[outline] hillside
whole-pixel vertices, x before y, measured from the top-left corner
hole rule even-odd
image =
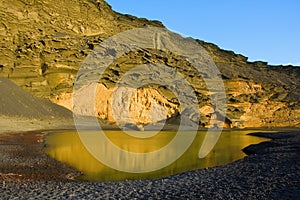
[[[55,0],[45,0],[39,1],[29,0],[1,1],[0,5],[1,22],[0,27],[0,77],[8,78],[24,89],[36,96],[51,100],[72,110],[72,94],[74,80],[79,68],[87,57],[102,41],[115,34],[138,27],[164,27],[160,22],[137,18],[129,15],[124,15],[114,12],[104,0],[67,0],[63,1]],[[222,74],[227,96],[227,127],[291,127],[300,126],[300,68],[291,66],[271,66],[263,62],[248,62],[247,57],[220,49],[216,45],[196,40],[209,54]],[[99,82],[97,88],[97,96],[101,97],[95,113],[87,111],[76,110],[77,114],[95,115],[102,119],[113,121],[110,104],[112,91],[115,84],[124,73],[135,65],[151,63],[160,63],[179,70],[193,86],[200,102],[199,108],[201,115],[201,126],[207,127],[210,119],[216,112],[211,104],[204,81],[190,69],[190,64],[182,58],[169,52],[163,52],[151,49],[143,49],[142,51],[130,53],[117,60],[111,65],[106,74]],[[177,117],[181,112],[178,102],[170,92],[163,87],[153,86],[138,89],[138,98],[132,101],[132,113],[133,121],[138,124],[156,123],[155,119],[147,117],[152,105],[156,105],[154,110],[160,119]],[[88,95],[88,91],[83,90],[90,87],[85,85],[81,92],[82,96]]]
[[[72,113],[67,109],[60,106],[54,104],[48,100],[35,97],[31,94],[25,91],[6,78],[0,78],[0,89],[1,93],[0,100],[0,133],[11,132],[20,132],[33,130],[54,129],[62,129],[69,128],[73,127]]]
[[[0,13],[1,17],[0,26],[0,76],[9,78],[20,86],[38,96],[47,98],[51,95],[59,93],[67,88],[71,88],[74,77],[78,69],[82,62],[95,46],[110,36],[123,31],[137,27],[142,27],[146,25],[158,26],[162,26],[160,22],[152,22],[145,19],[139,19],[132,16],[119,14],[112,11],[110,6],[103,1],[89,0],[84,1],[76,0],[69,0],[65,1],[55,0],[44,0],[40,1],[26,0],[5,1],[1,0],[0,5]]]
[[[4,78],[0,78],[0,89],[1,93],[0,100],[0,115],[15,117],[33,118],[37,119],[60,118],[72,118],[72,113],[67,109],[52,103],[48,100],[35,97],[29,93],[23,90],[9,80]]]

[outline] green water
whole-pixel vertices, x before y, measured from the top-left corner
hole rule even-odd
[[[199,150],[204,139],[206,132],[199,131],[190,147],[186,150],[182,156],[173,163],[156,171],[144,173],[129,173],[116,170],[103,164],[94,157],[86,148],[83,144],[77,132],[66,132],[49,134],[46,138],[46,146],[45,151],[49,156],[54,158],[69,165],[84,174],[77,179],[91,181],[114,181],[121,180],[144,179],[150,179],[163,177],[191,170],[216,166],[227,164],[246,156],[242,151],[243,148],[251,144],[259,143],[268,139],[246,135],[252,131],[224,131],[221,135],[217,143],[209,154],[205,158],[199,159],[198,156]],[[129,152],[148,154],[149,152],[158,151],[173,140],[177,132],[160,131],[162,132],[148,138],[138,138],[130,136],[121,131],[105,131],[106,137],[116,146]],[[156,165],[171,156],[176,149],[170,149],[169,153],[165,153],[158,156],[152,163],[146,165]],[[132,166],[120,156],[121,154],[114,155],[120,160],[120,165],[125,165]],[[86,134],[92,140],[96,133],[95,131],[87,131]],[[139,163],[136,163],[135,166],[143,166]],[[143,132],[134,132],[134,134],[138,134]],[[149,136],[152,132],[147,132]],[[108,147],[106,150],[111,151]],[[183,134],[190,134],[188,132]],[[97,147],[97,140],[95,144]]]

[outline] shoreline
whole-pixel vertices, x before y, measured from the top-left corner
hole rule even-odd
[[[82,197],[101,198],[109,197],[120,198],[169,198],[173,197],[182,198],[198,198],[203,199],[212,198],[214,199],[231,197],[237,199],[242,197],[266,199],[275,199],[279,197],[287,199],[296,199],[300,197],[300,160],[298,157],[300,154],[300,129],[290,132],[280,133],[256,133],[252,135],[273,139],[259,144],[249,146],[244,149],[249,155],[242,159],[226,165],[205,169],[191,171],[163,178],[151,180],[110,182],[81,182],[73,179],[80,173],[40,152],[43,146],[43,132],[35,131],[24,133],[6,134],[0,135],[1,149],[0,153],[3,161],[1,165],[0,180],[0,185],[2,183],[0,198],[10,198],[18,196],[25,198],[33,197],[42,198],[56,197],[57,198],[78,198]],[[34,158],[28,159],[31,155],[32,151],[38,154]],[[16,171],[12,172],[12,165]],[[26,170],[31,173],[25,174]],[[11,166],[6,164],[11,162]],[[121,192],[116,194],[116,190]],[[14,139],[13,136],[19,136]]]

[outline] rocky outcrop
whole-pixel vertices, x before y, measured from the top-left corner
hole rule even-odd
[[[297,91],[289,91],[285,89],[281,89],[278,87],[270,89],[266,83],[261,83],[257,84],[251,80],[240,80],[236,81],[225,81],[226,84],[228,100],[227,105],[228,106],[227,113],[227,117],[231,119],[233,126],[238,127],[282,127],[299,126],[300,112],[299,102],[293,97],[289,97],[287,96],[294,92],[297,94]]]
[[[106,88],[103,84],[91,85],[85,86],[75,93],[80,103],[73,108],[72,102],[73,94],[71,93],[64,93],[52,99],[53,102],[70,109],[76,114],[87,116],[96,116],[101,119],[107,120],[111,122],[116,122],[116,120],[121,123],[146,124],[156,123],[157,122],[173,116],[178,110],[178,105],[170,102],[156,90],[152,88],[143,88],[135,90],[131,88],[121,88],[117,90]],[[113,99],[112,96],[115,91],[117,96],[120,93],[132,93],[132,97],[128,97],[127,99]],[[96,92],[95,97],[97,101],[93,101],[94,87],[96,87]],[[91,105],[90,102],[95,102],[95,105]],[[128,113],[121,113],[128,111]]]
[[[10,79],[26,90],[31,92],[37,96],[48,98],[53,95],[68,91],[72,91],[72,85],[78,69],[82,62],[95,46],[108,37],[120,32],[137,27],[142,27],[146,25],[153,26],[162,26],[160,22],[141,19],[128,15],[122,15],[113,11],[109,5],[102,0],[89,0],[85,1],[77,0],[73,1],[47,0],[36,1],[32,0],[24,0],[8,1],[0,0],[0,13],[1,17],[0,26],[0,77],[6,77]]]
[[[95,108],[91,109],[87,102],[90,95],[90,85],[83,86],[78,93],[84,97],[82,102],[87,104],[76,108],[72,106],[73,84],[78,70],[82,63],[98,44],[107,38],[117,33],[134,28],[149,26],[164,27],[160,22],[137,18],[129,15],[122,15],[113,11],[109,5],[103,0],[89,0],[85,1],[75,0],[44,0],[38,1],[24,0],[6,1],[2,0],[0,6],[1,19],[0,24],[0,77],[6,77],[36,96],[48,99],[71,110],[80,115],[93,115],[112,122],[119,118],[118,113],[125,109],[130,111],[126,118],[121,119],[138,124],[154,123],[167,118],[174,119],[182,114],[176,95],[166,88],[159,85],[150,85],[137,89],[128,101],[121,100],[113,105],[111,96],[118,81],[127,71],[138,65],[153,63],[160,63],[180,72],[193,87],[199,101],[200,121],[201,126],[205,127],[209,126],[210,120],[222,118],[211,104],[210,93],[203,79],[185,59],[171,52],[167,52],[150,49],[143,49],[129,53],[118,59],[105,71],[97,84],[96,101]],[[198,40],[196,41],[206,50],[222,74],[227,96],[227,104],[226,127],[273,127],[300,126],[300,68],[291,66],[270,66],[263,62],[250,62],[243,56],[230,51],[222,50],[215,45]],[[131,87],[124,90],[132,90]]]

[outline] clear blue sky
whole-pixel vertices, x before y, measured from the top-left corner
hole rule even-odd
[[[300,0],[106,0],[117,12],[124,13],[156,20],[162,21],[165,26],[171,30],[178,33],[217,44],[221,48],[234,51],[249,57],[250,61],[260,60],[269,62],[271,64],[295,64],[300,65]]]

